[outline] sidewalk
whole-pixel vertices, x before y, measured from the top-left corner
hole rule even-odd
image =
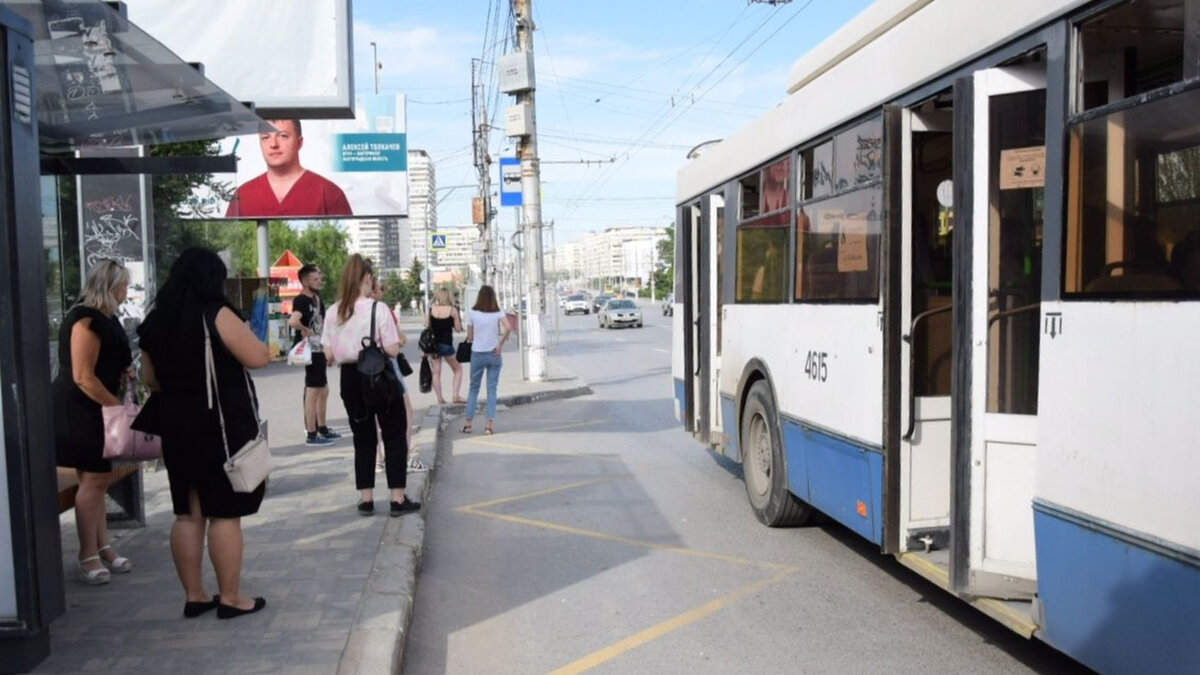
[[[335,370],[331,372],[328,423],[346,437],[329,447],[305,447],[300,410],[304,371],[280,363],[254,373],[277,464],[259,514],[243,519],[245,550],[242,582],[244,594],[265,596],[269,604],[261,614],[219,622],[212,613],[190,620],[182,618],[183,596],[169,552],[169,534],[173,518],[165,471],[144,467],[147,527],[112,531],[114,548],[134,561],[135,569],[104,586],[89,588],[75,579],[77,548],[73,510],[61,516],[67,612],[51,625],[51,655],[33,672],[204,672],[375,673],[396,672],[401,661],[424,537],[424,511],[398,518],[387,517],[387,491],[382,472],[377,473],[375,517],[357,516],[353,472],[353,452]],[[445,425],[462,414],[463,405],[438,406],[433,393],[419,394],[416,374],[406,379],[414,407],[413,448],[430,471],[408,475],[408,492],[420,502],[427,498]],[[522,380],[520,357],[514,339],[507,347],[499,385],[500,419],[506,406],[589,393],[587,386],[566,373],[537,384]],[[401,325],[409,340],[405,352],[416,370],[419,366],[415,345],[421,324],[407,316]],[[205,580],[211,592],[217,590],[210,564],[205,560]],[[444,392],[452,397],[450,373],[443,372]],[[467,370],[464,374],[463,397],[467,392]]]

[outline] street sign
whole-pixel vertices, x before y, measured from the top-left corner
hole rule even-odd
[[[523,206],[520,160],[515,157],[501,157],[499,161],[501,207],[509,206],[518,207]]]
[[[444,250],[447,246],[447,234],[434,232],[430,234],[430,250]]]

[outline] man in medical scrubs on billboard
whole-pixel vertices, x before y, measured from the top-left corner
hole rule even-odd
[[[352,210],[343,191],[331,181],[300,166],[299,150],[304,146],[300,120],[271,120],[271,124],[276,130],[259,134],[259,140],[267,172],[240,185],[225,214],[227,218],[263,218],[329,216],[353,216]]]

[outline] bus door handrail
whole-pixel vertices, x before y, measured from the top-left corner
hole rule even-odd
[[[916,420],[915,409],[915,380],[914,376],[915,364],[915,349],[913,349],[913,337],[917,328],[921,322],[932,316],[952,310],[954,306],[952,303],[928,310],[919,314],[912,319],[909,333],[901,337],[910,346],[910,352],[908,366],[909,375],[908,408],[909,415],[907,431],[903,436],[902,440],[911,442],[915,429]]]
[[[988,321],[989,330],[993,323],[1003,318],[1006,319],[1016,315],[1028,312],[1036,309],[1040,309],[1041,302],[1035,303],[997,312],[989,316]]]

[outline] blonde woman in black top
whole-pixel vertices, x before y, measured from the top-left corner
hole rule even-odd
[[[132,563],[112,550],[108,543],[105,495],[112,478],[112,463],[103,456],[105,437],[102,406],[120,406],[121,385],[128,375],[132,354],[127,336],[116,314],[127,295],[130,274],[119,262],[103,259],[89,270],[80,299],[68,312],[60,328],[58,344],[59,373],[52,386],[55,417],[55,436],[58,466],[75,468],[79,483],[75,504],[76,527],[79,540],[78,578],[87,585],[109,584],[111,572],[126,573],[132,569]]]
[[[437,350],[430,358],[433,378],[433,387],[439,404],[445,404],[442,388],[441,375],[441,364],[444,359],[453,371],[453,403],[467,403],[461,395],[463,372],[462,368],[456,358],[453,333],[464,331],[459,310],[453,303],[450,292],[447,288],[441,288],[435,292],[430,310],[426,318],[426,327],[433,328]]]

